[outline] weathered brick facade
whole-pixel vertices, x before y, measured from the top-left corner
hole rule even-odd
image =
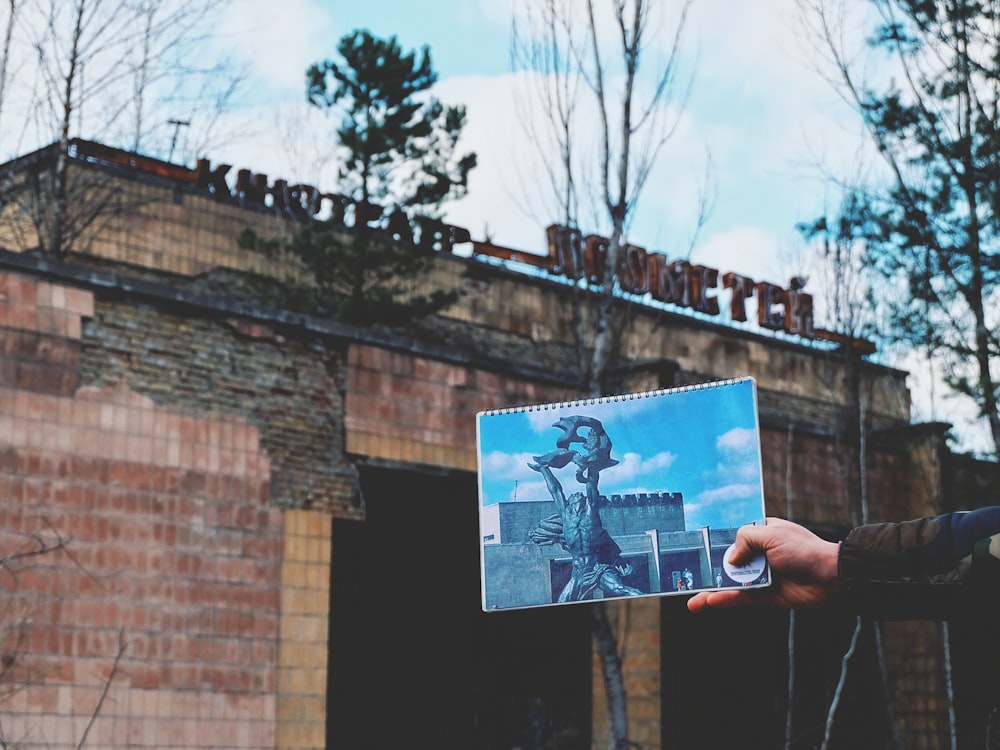
[[[358,677],[333,641],[377,594],[337,590],[369,564],[360,558],[337,563],[352,522],[364,528],[379,498],[367,494],[361,471],[370,466],[413,477],[413,503],[467,509],[476,497],[423,496],[419,477],[440,475],[471,483],[476,461],[474,415],[481,409],[576,397],[566,286],[462,257],[441,257],[429,283],[460,288],[456,306],[407,330],[355,329],[254,303],[237,288],[238,274],[213,278],[217,268],[274,272],[267,260],[229,244],[244,225],[277,226],[272,218],[162,180],[109,169],[142,210],[102,225],[67,262],[46,261],[7,242],[0,269],[0,555],[55,547],[41,556],[7,558],[6,606],[0,627],[0,691],[3,737],[26,748],[69,744],[85,733],[100,747],[325,748],[336,726],[357,721],[330,695],[350,695]],[[628,390],[750,375],[759,382],[767,510],[836,536],[858,521],[865,498],[871,520],[901,519],[937,510],[944,502],[940,429],[911,427],[904,372],[852,360],[826,348],[633,304],[620,382]],[[656,600],[613,603],[610,608],[623,639],[632,739],[646,749],[668,745],[664,636],[685,614]],[[940,628],[916,624],[886,627],[886,661],[899,724],[909,747],[937,747],[948,736]],[[380,574],[426,594],[426,613],[395,613],[387,626],[393,640],[407,637],[406,619],[446,612],[447,562],[432,565],[428,581],[418,575],[421,532],[399,529],[383,539],[363,537],[358,550],[399,561]],[[849,424],[848,366],[857,368],[869,423],[864,493]],[[595,748],[605,746],[606,721],[599,667],[594,660],[588,739]],[[504,631],[502,616],[471,613],[462,622],[475,629],[444,642]],[[456,530],[474,543],[475,526]]]
[[[0,273],[0,296],[4,301],[0,332],[8,353],[0,397],[0,545],[5,553],[2,637],[5,739],[22,747],[76,745],[99,705],[100,715],[89,735],[97,746],[198,747],[273,747],[275,735],[282,522],[280,509],[269,503],[270,462],[260,448],[257,430],[241,419],[158,406],[151,399],[127,388],[81,387],[67,394],[82,344],[81,319],[92,316],[92,294],[18,274]],[[41,361],[32,362],[30,342]]]

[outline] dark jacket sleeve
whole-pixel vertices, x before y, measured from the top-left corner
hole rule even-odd
[[[840,546],[839,575],[844,603],[861,614],[882,619],[1000,619],[1000,505],[971,511],[946,514],[899,523],[874,524],[853,529]]]

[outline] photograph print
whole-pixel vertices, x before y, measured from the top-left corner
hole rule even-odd
[[[769,574],[763,558],[734,569],[725,557],[739,527],[765,521],[755,381],[747,378],[680,388],[581,401],[481,412],[477,417],[483,610],[490,611],[571,603],[611,597],[670,595],[724,587],[769,585]]]

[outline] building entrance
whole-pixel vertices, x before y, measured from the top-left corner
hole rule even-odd
[[[334,521],[332,540],[327,746],[367,748],[428,746],[495,750],[557,748],[568,750],[590,748],[591,702],[591,632],[585,605],[485,614],[480,605],[477,486],[474,475],[462,473],[438,474],[380,468],[362,470],[361,484],[366,511],[365,522]]]

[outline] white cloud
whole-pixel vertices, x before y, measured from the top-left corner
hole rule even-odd
[[[738,499],[752,498],[760,495],[760,488],[759,484],[751,483],[735,483],[704,491],[698,495],[697,502],[700,504],[713,504],[721,502],[726,502]]]
[[[718,437],[716,443],[717,447],[722,450],[730,453],[743,454],[756,450],[756,430],[745,428],[734,428],[723,434]]]
[[[539,480],[533,481],[519,481],[513,484],[507,497],[501,498],[502,501],[518,502],[541,501],[547,501],[552,499],[544,482]]]
[[[669,452],[661,452],[647,459],[643,463],[643,471],[649,473],[661,472],[669,469],[676,460],[677,456]]]
[[[691,261],[726,271],[730,271],[749,276],[757,280],[781,283],[785,280],[789,270],[787,263],[782,261],[781,255],[776,249],[779,244],[778,239],[770,232],[757,226],[749,225],[741,225],[728,228],[712,235],[705,240],[691,256]]]
[[[816,170],[821,161],[833,168],[856,162],[858,134],[830,115],[835,97],[799,55],[793,0],[783,0],[766,15],[751,6],[728,8],[724,24],[719,22],[716,10],[695,3],[689,25],[684,66],[697,69],[691,101],[679,117],[675,133],[663,149],[638,205],[629,237],[633,243],[677,257],[688,256],[705,264],[780,283],[800,269],[789,267],[783,256],[796,257],[803,245],[793,225],[818,216],[825,187]],[[469,110],[464,145],[478,154],[479,166],[471,173],[469,196],[446,207],[447,220],[468,228],[478,240],[490,236],[495,243],[531,252],[545,253],[544,227],[558,218],[536,146],[526,133],[522,118],[544,123],[544,114],[535,103],[530,75],[509,73],[495,76],[453,77],[441,81],[435,92],[447,103],[464,103]],[[705,195],[714,195],[714,208],[696,244],[692,245],[700,202]],[[597,145],[596,129],[577,135],[578,143]],[[593,218],[584,231],[602,231],[599,218]],[[585,110],[593,106],[584,90],[579,105]],[[580,119],[597,124],[596,114],[590,112]],[[647,62],[656,63],[655,48]]]
[[[475,239],[490,238],[497,244],[540,254],[545,252],[545,228],[555,218],[549,209],[551,192],[546,192],[544,176],[536,149],[522,124],[521,115],[530,105],[530,76],[523,74],[451,78],[441,81],[433,91],[445,104],[464,104],[467,109],[467,121],[460,148],[477,153],[477,166],[470,174],[468,195],[464,198],[444,207],[448,221],[469,229]]]
[[[249,66],[254,83],[268,87],[275,91],[286,91],[304,97],[306,68],[312,64],[335,54],[335,42],[346,30],[335,31],[332,17],[321,4],[312,0],[284,0],[280,4],[269,0],[241,0],[227,7],[224,26],[242,61]]]
[[[498,451],[494,451],[482,456],[482,466],[484,474],[492,476],[514,476],[524,472],[528,462],[532,461],[532,453],[511,454]]]
[[[662,452],[645,459],[637,452],[626,452],[619,457],[620,464],[605,470],[602,474],[602,481],[613,483],[617,487],[616,492],[627,491],[645,491],[634,488],[626,490],[621,488],[639,478],[648,478],[653,475],[661,475],[668,470],[676,460],[676,455],[669,452]]]
[[[558,417],[558,413],[542,408],[540,409],[530,409],[525,412],[530,425],[536,433],[543,434],[548,431],[551,431],[552,440],[559,436],[560,432],[554,427],[554,423]]]

